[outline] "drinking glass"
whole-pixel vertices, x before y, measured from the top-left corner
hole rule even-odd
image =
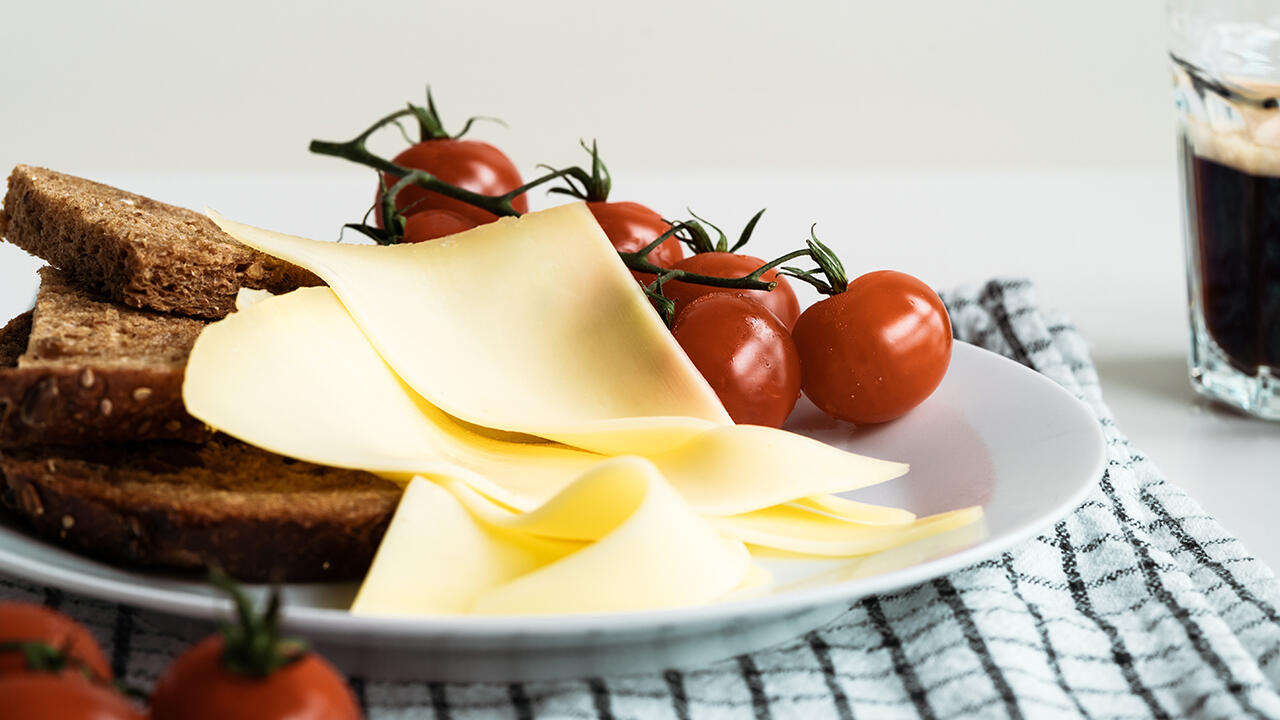
[[[1191,383],[1199,392],[1260,417],[1280,420],[1280,101],[1280,4],[1274,0],[1170,0],[1167,5],[1171,36],[1170,55],[1179,133],[1179,162],[1184,202],[1184,225],[1191,342],[1189,365]]]

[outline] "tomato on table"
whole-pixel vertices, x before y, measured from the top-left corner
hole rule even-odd
[[[799,303],[793,290],[786,279],[778,274],[775,268],[762,274],[761,279],[767,282],[777,281],[777,285],[771,291],[759,290],[722,288],[674,280],[663,284],[663,294],[675,302],[677,315],[695,299],[711,294],[724,294],[742,297],[756,301],[775,315],[789,331],[800,314]],[[699,274],[723,278],[734,278],[748,275],[766,263],[753,256],[717,251],[697,253],[674,264],[673,268]]]
[[[794,408],[801,391],[800,357],[791,336],[776,316],[754,300],[729,294],[713,293],[696,298],[685,307],[676,318],[672,330],[674,337],[716,393],[735,423],[780,427]]]
[[[108,686],[98,684],[79,674],[24,673],[0,677],[0,720],[29,720],[40,718],[63,720],[143,720],[146,716],[131,702]]]
[[[160,680],[152,697],[152,720],[219,720],[233,717],[245,720],[276,720],[282,718],[293,720],[354,720],[362,717],[350,690],[341,676],[327,661],[312,652],[303,653],[263,675],[239,672],[229,667],[224,658],[226,643],[222,636],[216,635],[205,639],[179,657]]]
[[[849,282],[846,289],[814,304],[799,317],[792,332],[801,360],[804,392],[819,408],[833,417],[861,424],[883,423],[901,416],[924,401],[939,385],[949,365],[953,340],[948,312],[938,295],[921,280],[904,273],[886,270],[869,273]]]
[[[101,648],[91,634],[80,624],[66,615],[41,605],[25,603],[0,603],[0,645],[8,643],[41,643],[64,656],[61,660],[73,670],[84,670],[100,681],[109,682],[112,678],[111,668]],[[9,649],[0,649],[0,676],[29,671],[25,653],[19,648]]]
[[[326,661],[297,640],[279,637],[280,596],[277,588],[264,611],[255,610],[241,588],[224,575],[215,573],[210,581],[231,595],[236,608],[236,620],[181,654],[157,682],[152,697],[151,720],[217,720],[234,717],[240,720],[359,720],[362,716],[352,692],[341,675]]]

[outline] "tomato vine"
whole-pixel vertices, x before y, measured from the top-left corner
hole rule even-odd
[[[368,141],[376,132],[409,116],[417,120],[423,141],[462,136],[478,118],[472,117],[457,135],[450,135],[443,129],[434,100],[428,91],[427,106],[411,104],[381,118],[348,141],[311,140],[309,148],[312,153],[346,159],[399,179],[389,187],[380,179],[380,203],[388,228],[374,228],[362,223],[349,225],[385,245],[402,241],[405,220],[394,204],[397,195],[408,186],[416,186],[485,210],[499,217],[520,216],[511,201],[528,191],[562,178],[567,186],[548,190],[589,201],[607,199],[612,179],[601,158],[596,143],[582,145],[591,155],[590,171],[576,165],[559,169],[541,165],[548,172],[501,195],[485,195],[456,186],[424,170],[405,167],[368,149]],[[842,265],[833,251],[818,240],[812,229],[804,248],[783,255],[740,277],[725,278],[658,266],[649,260],[649,255],[666,240],[674,236],[694,252],[735,252],[746,244],[765,210],[760,210],[749,220],[736,242],[730,245],[723,231],[690,211],[692,219],[672,222],[671,227],[639,251],[618,253],[628,269],[656,277],[644,290],[670,324],[675,304],[661,292],[664,284],[674,280],[722,288],[771,291],[778,283],[760,279],[765,272],[778,267],[778,274],[796,278],[829,295],[841,292],[848,283]],[[818,267],[807,269],[783,265],[806,256]],[[720,237],[714,242],[704,225],[714,229]]]

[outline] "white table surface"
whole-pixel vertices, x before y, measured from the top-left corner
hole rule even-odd
[[[1272,567],[1280,567],[1280,537],[1273,510],[1280,505],[1280,424],[1246,418],[1196,398],[1186,379],[1186,305],[1176,176],[1169,172],[1091,172],[1033,175],[807,174],[731,175],[709,172],[670,177],[615,177],[614,199],[637,199],[672,217],[688,205],[701,215],[723,223],[732,236],[759,206],[770,207],[751,246],[757,255],[770,256],[799,245],[811,222],[818,222],[818,235],[840,253],[851,275],[886,267],[910,272],[941,289],[998,275],[1031,277],[1039,287],[1041,305],[1067,311],[1091,343],[1106,397],[1122,430],[1155,461],[1169,479],[1185,488]],[[372,194],[373,173],[355,171],[305,176],[98,176],[103,181],[189,207],[211,206],[234,218],[302,235],[335,238],[338,226],[361,215]],[[29,307],[40,262],[0,243],[0,320]]]

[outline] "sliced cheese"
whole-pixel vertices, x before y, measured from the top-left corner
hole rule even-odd
[[[484,431],[449,416],[410,389],[377,353],[329,288],[318,286],[260,300],[210,326],[197,339],[187,364],[183,395],[190,414],[228,434],[280,454],[322,464],[406,477],[417,474],[463,481],[482,494],[516,511],[537,508],[603,459],[601,455],[547,442],[518,442],[519,437]],[[729,425],[703,430],[673,449],[648,456],[671,485],[703,515],[733,515],[825,493],[842,492],[889,480],[906,472],[907,466],[852,454],[802,436],[770,428]]]
[[[743,543],[721,537],[669,487],[651,463],[635,457],[621,457],[601,463],[538,510],[524,515],[472,512],[470,506],[484,499],[473,496],[467,505],[458,501],[456,493],[470,491],[455,483],[452,493],[419,477],[411,482],[351,611],[358,614],[427,614],[468,612],[492,614],[607,612],[682,606],[710,602],[734,592],[767,583],[768,578],[753,570],[750,556]],[[546,535],[583,536],[585,543],[547,541]]]
[[[818,556],[856,556],[879,552],[969,524],[982,517],[981,508],[972,507],[925,517],[903,526],[878,526],[864,525],[790,506],[779,506],[731,517],[709,518],[711,525],[727,537],[732,537],[754,546]]]
[[[235,313],[207,327],[191,350],[183,398],[192,415],[253,445],[315,463],[374,471],[409,485],[352,610],[366,614],[606,612],[681,606],[766,591],[771,579],[752,563],[748,546],[823,556],[873,553],[974,520],[974,509],[916,520],[911,513],[831,496],[901,475],[907,466],[862,457],[786,431],[732,424],[712,391],[667,332],[585,208],[576,204],[495,223],[429,244],[385,247],[317,243],[214,218],[227,232],[254,247],[313,270],[331,285],[272,297],[246,293]]]
[[[743,543],[723,538],[666,483],[653,465],[639,458],[623,456],[603,463],[528,518],[514,518],[509,527],[549,534],[561,534],[562,524],[580,529],[582,512],[608,513],[616,523],[583,549],[482,594],[472,611],[498,614],[620,611],[663,608],[707,603],[723,596],[746,582],[752,562]],[[580,492],[590,496],[585,502],[573,497]]]
[[[245,244],[313,271],[333,289],[377,350],[407,384],[440,409],[467,422],[498,430],[531,434],[605,454],[650,453],[678,445],[700,429],[731,422],[720,401],[671,336],[585,206],[578,203],[508,219],[431,242],[390,246],[352,245],[304,239],[236,223],[210,211],[210,216],[223,230]]]
[[[883,525],[893,526],[908,524],[916,519],[915,513],[903,509],[858,502],[835,495],[820,495],[793,501],[792,504],[811,510],[830,514],[848,521],[874,526]]]
[[[350,611],[363,615],[448,614],[467,613],[482,594],[567,555],[581,546],[519,536],[477,522],[446,490],[420,477],[409,483]]]

